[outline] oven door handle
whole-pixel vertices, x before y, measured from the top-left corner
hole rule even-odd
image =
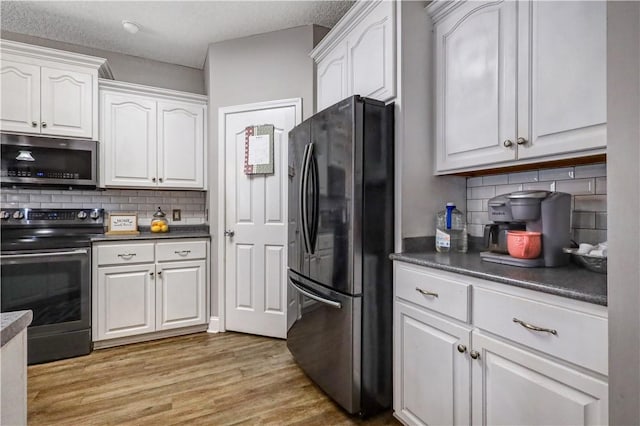
[[[32,253],[18,254],[4,255],[0,256],[4,259],[29,258],[49,257],[56,256],[86,255],[89,252],[85,249],[80,249],[76,250],[59,252],[54,252]]]

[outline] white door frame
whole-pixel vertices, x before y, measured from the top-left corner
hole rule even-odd
[[[225,262],[226,256],[226,240],[224,237],[224,232],[226,220],[226,209],[225,198],[226,184],[225,180],[226,172],[226,115],[242,112],[249,112],[257,110],[274,108],[295,107],[295,125],[302,123],[302,98],[285,99],[240,105],[219,108],[218,121],[218,222],[216,226],[218,239],[217,243],[218,247],[218,269],[217,273],[218,295],[218,309],[219,331],[223,333],[226,329],[225,322],[225,289],[226,285],[225,278],[226,266]],[[287,229],[287,223],[285,223],[285,229]]]

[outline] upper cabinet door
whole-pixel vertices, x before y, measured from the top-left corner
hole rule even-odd
[[[389,1],[382,1],[353,29],[347,39],[349,68],[349,95],[355,94],[383,101],[389,100],[395,97],[395,72],[396,68],[395,57],[395,2]]]
[[[438,172],[481,165],[490,165],[515,159],[516,153],[515,133],[516,119],[516,69],[517,3],[509,1],[488,3],[470,2],[460,5],[435,26],[436,48],[436,132],[437,154],[436,164]]]
[[[1,102],[0,119],[0,131],[38,133],[40,129],[40,66],[19,63],[3,59],[0,74],[0,98]]]
[[[104,174],[104,186],[157,187],[156,131],[156,102],[140,96],[119,94],[104,92],[101,95],[101,164]]]
[[[347,51],[345,43],[336,47],[331,53],[318,63],[317,70],[317,92],[318,100],[317,102],[318,112],[340,101],[348,96],[347,73]]]
[[[519,9],[518,116],[518,135],[528,141],[518,147],[518,158],[531,158],[606,147],[606,1],[575,1],[555,2],[534,1],[519,3]]]
[[[91,138],[93,134],[93,78],[91,74],[81,73],[45,67],[41,67],[41,133],[52,135],[85,138]]]
[[[202,106],[176,102],[158,101],[158,186],[163,187],[204,188],[204,110]]]

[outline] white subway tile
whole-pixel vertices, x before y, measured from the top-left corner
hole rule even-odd
[[[530,171],[514,173],[509,174],[509,178],[508,180],[510,184],[518,183],[537,182],[539,179],[538,170],[534,171]]]
[[[63,203],[58,203],[50,202],[52,203],[47,202],[44,202],[40,203],[40,208],[56,209],[63,208]]]
[[[74,203],[87,203],[91,202],[92,197],[88,195],[73,195],[71,201]]]
[[[607,229],[607,213],[600,212],[596,212],[598,213],[595,213],[595,220],[596,224],[595,225],[596,229]]]
[[[495,188],[495,195],[499,195],[523,190],[522,189],[522,185],[520,184],[511,184],[509,185],[497,185]]]
[[[555,188],[556,182],[537,182],[533,183],[526,183],[522,185],[523,190],[540,190],[555,191]]]
[[[483,185],[493,185],[508,184],[508,180],[509,176],[508,174],[498,174],[500,175],[495,175],[485,176],[481,179],[483,179]]]
[[[483,178],[481,177],[469,177],[471,178],[467,178],[466,183],[467,181],[467,187],[475,187],[482,186],[483,184]]]
[[[25,202],[29,201],[30,197],[29,195],[25,194],[7,194],[6,199],[6,201],[11,202]]]
[[[493,186],[485,186],[479,187],[471,188],[471,194],[467,198],[475,199],[479,199],[490,198],[496,195],[496,188]]]
[[[596,217],[595,212],[590,212],[574,211],[572,217],[572,228],[595,229],[596,225]]]
[[[19,203],[19,206],[17,203],[15,207],[26,208],[41,208],[41,203],[37,202],[30,202],[26,203]]]
[[[607,178],[605,177],[600,177],[596,178],[596,194],[607,194]]]
[[[607,199],[605,195],[578,195],[574,197],[574,209],[582,211],[596,211],[603,212],[607,211]]]
[[[472,192],[471,188],[467,188],[467,199],[472,198]]]
[[[601,164],[584,165],[575,167],[575,178],[605,177],[606,175],[606,163],[599,163]]]
[[[486,212],[472,212],[472,217],[470,223],[473,224],[481,224],[483,225],[489,222],[488,217],[488,213]]]
[[[483,235],[484,229],[484,225],[475,224],[472,224],[468,225],[468,232],[471,236],[476,237],[482,237]]]
[[[110,203],[128,203],[129,200],[128,197],[122,196],[113,196],[111,197],[110,198]]]
[[[607,230],[582,229],[573,229],[573,238],[578,244],[583,243],[596,244],[607,240]]]
[[[52,195],[51,198],[52,202],[57,202],[61,203],[68,202],[72,202],[72,197],[69,195]]]
[[[469,212],[474,211],[482,211],[482,200],[476,200],[471,199],[467,200],[467,209]]]
[[[574,195],[580,195],[595,194],[595,183],[594,179],[577,179],[573,180],[557,181],[556,184],[556,190],[560,192],[565,192]]]
[[[29,196],[29,200],[31,203],[46,202],[51,202],[51,195],[43,195],[33,194]]]
[[[542,181],[565,180],[573,179],[575,174],[574,167],[568,167],[564,168],[547,169],[539,170],[539,180]]]

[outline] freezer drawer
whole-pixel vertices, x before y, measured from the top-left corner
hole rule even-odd
[[[361,339],[361,297],[347,296],[327,289],[289,271],[288,278],[288,292],[294,292],[299,301],[299,310],[296,320],[289,330],[287,337],[287,345],[295,360],[310,378],[341,406],[351,413],[360,413]]]

